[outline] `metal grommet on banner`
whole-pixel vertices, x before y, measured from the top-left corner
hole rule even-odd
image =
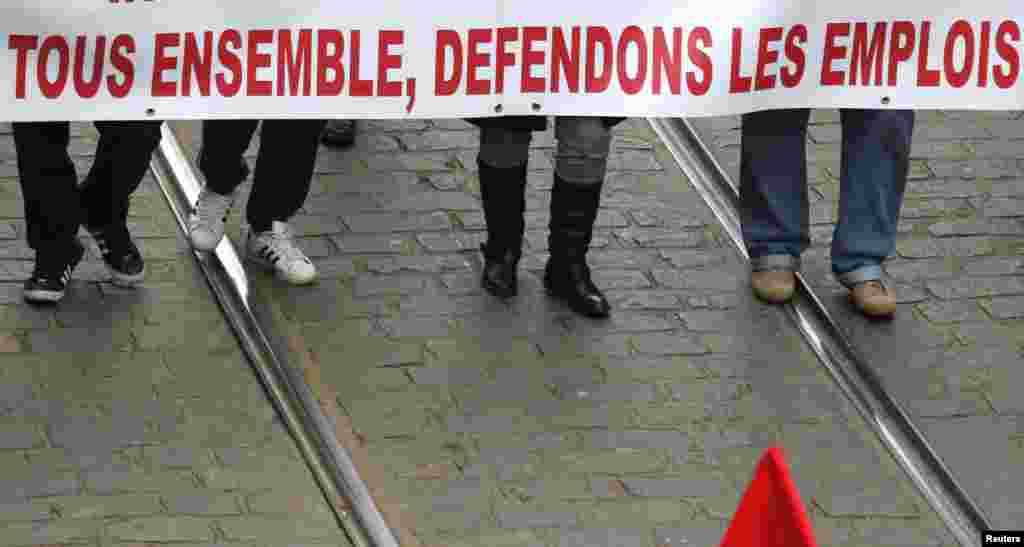
[[[541,105],[538,103],[534,102],[531,106],[533,111],[537,112],[541,110]]]
[[[500,104],[499,104],[494,107],[494,111],[497,113],[501,113],[503,110],[503,106]]]
[[[882,97],[881,102],[883,105],[889,105],[891,101],[890,98],[891,97],[886,96],[884,97]]]
[[[151,117],[155,115],[155,109],[153,108],[148,108],[144,111],[146,115]]]

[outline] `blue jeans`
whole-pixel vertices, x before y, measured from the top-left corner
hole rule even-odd
[[[842,145],[839,216],[831,247],[832,271],[843,285],[849,287],[864,281],[881,279],[881,263],[894,251],[898,220],[908,173],[914,112],[906,110],[861,110],[845,109],[841,111]],[[799,268],[801,254],[810,245],[806,156],[806,131],[810,112],[807,108],[756,112],[742,116],[741,183],[742,231],[754,270]]]

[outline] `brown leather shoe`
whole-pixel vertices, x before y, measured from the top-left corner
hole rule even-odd
[[[891,317],[896,312],[896,302],[894,296],[883,283],[877,280],[872,280],[857,284],[849,291],[849,298],[852,304],[864,314],[871,317]]]
[[[792,271],[788,271],[770,270],[772,271],[755,271],[751,273],[751,284],[756,295],[760,298],[768,302],[777,304],[786,302],[792,297],[795,289],[795,276]]]

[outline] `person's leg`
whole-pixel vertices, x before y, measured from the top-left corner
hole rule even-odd
[[[161,121],[101,121],[95,123],[100,135],[94,162],[81,188],[84,223],[99,247],[113,283],[122,286],[133,286],[142,281],[145,274],[144,261],[127,228],[127,219],[131,196],[138,187],[149,168],[152,154],[161,140]]]
[[[794,272],[799,269],[801,253],[809,246],[808,197],[806,167],[806,130],[810,111],[806,109],[757,111],[743,116],[741,143],[741,185],[740,192],[743,238],[751,259],[751,283],[756,295],[770,302],[784,302],[792,296],[795,285]]]
[[[246,216],[250,226],[246,247],[248,260],[273,270],[280,278],[294,284],[306,284],[316,279],[316,267],[296,244],[287,222],[302,206],[309,193],[321,134],[325,120],[288,119],[284,120],[267,120],[263,122],[252,192],[248,200]]]
[[[23,196],[27,229],[27,243],[35,252],[35,265],[31,276],[24,284],[24,298],[31,302],[56,302],[63,298],[70,275],[81,259],[84,251],[77,238],[82,212],[74,164],[68,154],[69,126],[67,122],[12,123],[20,184]]]
[[[509,129],[498,124],[488,124],[480,129],[480,146],[477,160],[479,182],[488,237],[487,242],[481,245],[484,262],[481,283],[483,288],[497,297],[506,298],[517,295],[517,266],[521,255],[524,232],[525,194],[530,142],[532,138],[531,131],[517,128]]]
[[[194,248],[206,252],[214,250],[223,238],[226,219],[236,199],[238,186],[249,176],[249,170],[243,156],[259,124],[259,120],[205,120],[202,129],[202,145],[197,164],[207,184],[202,190],[189,220],[189,239]]]
[[[600,194],[605,178],[611,139],[610,124],[600,117],[560,117],[555,119],[557,144],[554,180],[550,207],[549,248],[550,257],[545,270],[544,283],[550,294],[565,300],[575,312],[591,317],[607,317],[611,308],[604,296],[592,282],[586,259],[600,203]]]
[[[887,316],[895,312],[895,298],[881,282],[882,273],[881,264],[894,251],[897,228],[909,167],[909,159],[915,112],[908,110],[842,110],[841,117],[843,132],[839,218],[832,244],[832,269],[839,281],[850,290],[851,301],[866,315]]]

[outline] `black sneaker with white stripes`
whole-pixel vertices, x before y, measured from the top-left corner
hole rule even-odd
[[[145,273],[145,265],[140,252],[134,243],[126,226],[122,224],[116,224],[101,228],[88,228],[99,248],[104,262],[111,276],[111,282],[116,285],[124,287],[133,287],[143,280]]]
[[[57,252],[37,253],[35,266],[31,277],[25,282],[23,292],[26,301],[36,303],[52,303],[59,302],[64,296],[73,271],[82,259],[85,251],[82,245],[75,239],[71,248],[63,253]]]

